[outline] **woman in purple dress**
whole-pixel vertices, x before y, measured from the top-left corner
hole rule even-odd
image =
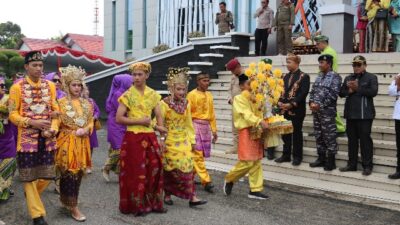
[[[65,96],[66,96],[66,94],[63,90],[62,92],[61,82],[61,78],[59,73],[57,72],[53,72],[48,74],[45,76],[45,79],[53,82],[56,86],[56,99],[59,99]]]
[[[106,112],[108,113],[107,128],[107,140],[110,144],[109,154],[107,159],[103,168],[103,176],[108,183],[109,179],[109,172],[112,171],[118,174],[119,172],[119,162],[120,150],[123,138],[126,130],[126,126],[118,124],[117,125],[115,117],[119,105],[118,98],[126,91],[130,88],[133,82],[132,75],[128,74],[115,75],[113,79],[112,84],[109,95],[106,102]]]
[[[9,197],[13,195],[11,188],[12,181],[16,168],[16,146],[14,132],[13,128],[11,124],[8,120],[8,100],[9,96],[5,94],[6,90],[5,85],[5,79],[2,77],[0,77],[0,201],[5,201],[9,199]]]

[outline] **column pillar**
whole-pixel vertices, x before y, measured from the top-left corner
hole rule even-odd
[[[322,18],[321,30],[323,35],[328,36],[330,41],[330,45],[339,53],[353,53],[353,42],[354,20],[354,15],[356,15],[356,11],[351,5],[351,0],[328,0],[324,5],[319,8],[319,12]]]

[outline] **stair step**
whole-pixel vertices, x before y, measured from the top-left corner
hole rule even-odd
[[[188,65],[191,66],[213,66],[213,63],[211,62],[188,62]]]
[[[400,194],[397,192],[378,190],[367,187],[362,187],[351,184],[346,184],[338,183],[334,181],[330,181],[288,174],[284,172],[274,172],[267,169],[263,171],[264,178],[267,184],[273,186],[280,188],[288,189],[292,191],[307,194],[330,196],[348,201],[351,201],[390,209],[400,211]],[[207,161],[207,168],[225,172],[227,172],[232,169],[232,164],[221,163],[212,161]],[[305,190],[298,187],[307,188]]]
[[[240,50],[240,48],[235,46],[219,45],[213,45],[215,46],[210,46],[210,49],[219,50],[219,49],[228,50],[238,50],[236,51]]]
[[[310,168],[309,165],[304,163],[299,166],[294,166],[289,163],[277,163],[263,159],[262,162],[264,170],[274,172],[284,173],[289,175],[293,175],[301,177],[312,178],[327,181],[332,181],[337,183],[348,184],[368,188],[387,191],[395,192],[400,194],[400,180],[391,180],[387,178],[387,174],[380,173],[374,172],[369,176],[363,176],[360,171],[350,172],[341,172],[337,169],[329,172],[323,170],[323,168]],[[225,154],[224,152],[216,150],[212,152],[212,156],[209,161],[232,165],[237,162],[237,156],[232,154]]]
[[[191,75],[196,75],[202,72],[202,71],[195,70],[192,70],[188,71],[188,74]]]
[[[201,57],[212,57],[219,58],[223,58],[224,56],[223,54],[211,53],[202,53],[198,55]]]

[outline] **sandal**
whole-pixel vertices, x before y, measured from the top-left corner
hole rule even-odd
[[[74,217],[74,216],[71,212],[71,216],[75,221],[79,222],[83,222],[86,221],[86,217],[83,215],[82,215],[78,218]]]

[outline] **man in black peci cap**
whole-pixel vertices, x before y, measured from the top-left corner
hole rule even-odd
[[[27,53],[25,57],[25,67],[27,75],[26,77],[16,82],[10,89],[9,101],[10,121],[18,127],[17,152],[17,163],[19,172],[19,176],[24,185],[26,204],[34,225],[48,225],[45,220],[46,212],[44,205],[41,199],[41,195],[48,185],[55,177],[55,161],[54,161],[56,146],[56,135],[58,128],[56,119],[51,117],[51,113],[59,110],[56,100],[56,88],[54,83],[41,78],[43,71],[43,61],[41,53],[37,51]]]
[[[310,167],[324,167],[324,170],[330,171],[336,168],[335,159],[335,154],[337,153],[336,126],[335,119],[337,111],[336,106],[342,80],[340,76],[332,70],[333,58],[331,55],[321,55],[318,59],[320,72],[313,85],[310,94],[309,105],[313,115],[314,130],[316,141],[318,157],[316,161],[310,164]]]
[[[347,126],[346,130],[348,138],[348,155],[349,159],[346,167],[339,169],[343,172],[357,170],[358,154],[358,149],[360,145],[363,170],[363,175],[367,176],[372,173],[373,163],[373,142],[371,136],[371,131],[373,120],[375,116],[375,109],[373,99],[378,94],[378,81],[376,75],[366,72],[367,65],[366,60],[362,55],[354,57],[352,64],[354,73],[346,77],[342,85],[339,97],[346,98],[344,112]]]

